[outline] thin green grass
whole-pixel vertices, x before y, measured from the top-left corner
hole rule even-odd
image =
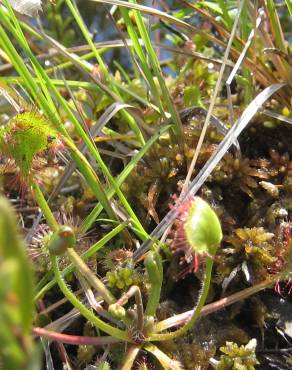
[[[116,87],[111,84],[112,77],[108,72],[107,68],[96,48],[82,19],[81,18],[79,13],[70,0],[65,0],[76,21],[84,37],[88,44],[91,48],[97,60],[98,64],[108,83],[110,88],[112,88],[115,93],[121,98],[120,94]],[[127,111],[123,111],[123,115],[137,136],[142,145],[145,143],[142,133],[140,129],[137,125],[135,120]]]
[[[98,329],[124,342],[131,342],[123,360],[123,369],[128,369],[134,364],[141,348],[156,358],[163,368],[182,370],[181,364],[150,343],[151,340],[165,340],[172,337],[173,332],[164,333],[166,319],[155,326],[156,312],[164,285],[163,266],[159,257],[159,265],[155,271],[150,259],[135,270],[134,264],[155,244],[153,250],[157,253],[160,247],[164,250],[165,259],[169,257],[168,248],[163,246],[167,230],[179,214],[179,202],[166,214],[167,202],[155,187],[143,189],[143,179],[129,190],[141,196],[137,205],[132,202],[132,194],[122,191],[122,185],[133,176],[140,180],[137,165],[148,169],[153,184],[167,187],[173,176],[185,181],[181,201],[195,194],[204,185],[207,178],[262,106],[272,95],[283,112],[269,114],[287,123],[290,118],[284,119],[287,113],[290,72],[288,49],[274,1],[267,0],[264,9],[259,11],[249,1],[202,1],[194,3],[183,2],[184,8],[172,14],[139,4],[134,0],[92,0],[92,2],[117,6],[117,11],[108,18],[118,28],[121,23],[125,24],[124,34],[120,31],[121,40],[95,43],[73,0],[57,2],[69,10],[66,26],[72,21],[80,36],[76,43],[87,43],[78,47],[65,47],[57,36],[49,36],[44,29],[30,26],[28,21],[18,19],[7,0],[3,0],[0,10],[0,52],[5,56],[4,75],[0,80],[0,89],[20,114],[23,109],[34,109],[43,114],[57,130],[65,147],[68,165],[61,164],[63,172],[52,196],[60,195],[70,175],[77,169],[83,185],[81,203],[90,199],[88,208],[82,210],[82,222],[70,229],[78,243],[65,252],[72,262],[60,270],[61,259],[51,256],[52,269],[42,274],[36,285],[34,300],[44,299],[56,284],[71,304]],[[179,162],[180,157],[187,153],[187,142],[177,105],[186,104],[184,98],[175,96],[177,86],[181,83],[184,94],[188,91],[188,79],[192,74],[196,59],[206,66],[208,61],[215,74],[220,69],[216,86],[201,81],[201,86],[191,86],[192,93],[200,92],[199,104],[210,108],[192,161]],[[212,111],[227,104],[220,91],[227,77],[230,115],[229,131],[199,168],[194,168],[203,146]],[[197,53],[187,49],[172,36],[173,46],[152,40],[152,31],[161,28],[156,19],[162,19],[186,33],[185,39],[196,45],[195,33],[204,39],[206,49]],[[63,221],[57,219],[53,211],[63,200],[55,201],[43,194],[41,185],[31,176],[29,186],[54,236],[63,237],[58,234]],[[85,290],[85,297],[108,296],[101,308],[107,315],[106,323],[70,290],[65,279],[74,272]],[[148,273],[151,287],[140,285],[149,293],[141,295],[139,283],[120,288],[109,285],[110,277],[104,272],[117,273],[125,268],[140,274]],[[124,47],[129,53],[133,64],[126,68],[117,62],[113,63],[119,72],[114,75],[106,63],[104,56],[107,51]],[[171,63],[159,60],[157,49],[162,47],[176,53],[183,59],[175,77],[167,79],[162,66],[172,67]],[[198,317],[208,294],[213,261],[207,256],[206,263],[208,277],[201,290],[204,294],[193,318],[185,327],[174,332],[177,336],[183,334]],[[189,24],[187,16],[196,11],[217,29],[217,36]],[[236,75],[243,98],[233,112],[230,86]],[[119,251],[134,255],[121,263],[117,262],[115,268],[108,267],[110,252],[116,251],[118,245]],[[77,247],[82,246],[84,234],[95,228],[98,235],[79,256]],[[36,40],[43,46],[54,49],[52,54],[37,55],[31,40]],[[82,262],[98,258],[99,251],[104,252],[105,260],[98,260],[98,271],[91,270]],[[178,163],[179,168],[161,175],[161,183],[152,167],[163,171],[171,163]],[[163,155],[155,157],[161,148],[171,150],[176,162],[167,161]],[[267,17],[272,34],[266,34],[260,20],[263,15]],[[158,210],[157,220],[147,208],[149,204]],[[174,183],[166,193],[171,202],[170,191],[176,191]],[[263,45],[268,47],[264,54],[257,51]],[[43,57],[50,61],[51,67],[46,67]],[[213,54],[203,55],[209,47]],[[136,251],[129,249],[142,243]],[[91,110],[87,117],[86,103]],[[149,222],[145,219],[149,215],[154,218]],[[67,91],[66,99],[60,92]],[[129,307],[129,318],[124,314]],[[116,314],[121,325],[116,325]],[[79,90],[84,93],[83,97],[78,96]],[[93,194],[85,194],[89,188]],[[164,201],[164,209],[158,209]],[[154,229],[154,220],[159,224]],[[130,316],[136,315],[136,322]],[[73,129],[67,131],[69,124]],[[33,230],[39,226],[34,223]]]
[[[36,72],[38,82],[44,95],[40,94],[38,85],[19,55],[2,27],[0,26],[1,44],[3,48],[12,61],[17,67],[19,74],[23,79],[25,84],[29,89],[29,91],[35,101],[39,102],[41,108],[57,126],[58,130],[67,137],[67,132],[60,123],[60,119],[57,115],[57,111],[48,88],[53,92],[58,102],[63,108],[74,125],[80,136],[84,141],[88,147],[90,152],[117,193],[117,194],[129,215],[133,220],[135,227],[143,233],[144,229],[124,196],[120,190],[110,172],[101,157],[96,148],[87,135],[64,99],[54,85],[36,58],[31,51],[18,25],[18,32],[12,28],[10,29],[14,36],[30,58]],[[87,180],[93,191],[102,205],[106,210],[110,217],[115,218],[114,213],[101,185],[101,184],[94,172],[86,162],[85,158],[80,153],[73,143],[68,139],[67,143],[70,147],[72,155],[81,171]],[[0,16],[6,26],[11,28],[11,25],[3,10],[4,9],[0,9]],[[11,16],[16,23],[17,20],[10,8]]]

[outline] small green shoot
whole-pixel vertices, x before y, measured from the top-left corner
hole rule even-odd
[[[156,312],[159,302],[160,298],[163,279],[163,270],[162,263],[160,255],[156,252],[150,251],[147,255],[144,263],[147,270],[151,285],[150,294],[148,300],[146,309],[145,314],[149,316],[154,316]]]

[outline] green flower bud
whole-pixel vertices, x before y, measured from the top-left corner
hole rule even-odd
[[[205,253],[214,256],[223,237],[220,222],[217,215],[206,201],[198,197],[195,196],[185,214],[184,229],[187,242],[194,253],[203,254]]]
[[[74,232],[72,228],[69,226],[64,225],[60,227],[58,231],[54,233],[49,243],[48,248],[50,253],[54,255],[62,255],[67,249],[68,248],[73,248],[76,244],[76,237]]]

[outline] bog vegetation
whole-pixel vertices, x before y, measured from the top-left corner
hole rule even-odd
[[[0,370],[78,369],[95,370],[167,369],[172,370],[217,369],[222,370],[291,369],[292,214],[292,147],[291,48],[292,5],[290,0],[171,1],[137,2],[133,0],[87,0],[23,1],[1,0],[0,8]]]

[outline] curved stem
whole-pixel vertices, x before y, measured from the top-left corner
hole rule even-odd
[[[92,272],[81,258],[76,252],[73,248],[67,248],[67,254],[77,269],[86,279],[91,286],[97,290],[97,291],[108,304],[113,304],[116,300],[115,298],[98,277]]]
[[[34,181],[31,177],[30,182],[30,184],[36,201],[38,205],[43,213],[49,226],[54,232],[58,230],[59,226],[47,202],[39,186],[36,181]]]
[[[107,303],[114,303],[115,299],[100,280],[94,275],[83,261],[75,251],[73,248],[68,248],[67,252],[71,260],[80,271],[102,296]],[[59,225],[54,216],[40,188],[36,181],[31,178],[30,183],[36,200],[46,219],[48,224],[53,231],[57,231],[59,229]]]
[[[127,332],[116,328],[106,323],[93,314],[92,312],[85,307],[83,303],[79,301],[77,297],[70,291],[62,277],[61,273],[58,267],[57,259],[55,256],[51,256],[52,265],[56,280],[62,292],[65,296],[71,303],[75,307],[79,310],[80,314],[83,316],[100,330],[116,338],[120,339],[124,341],[131,342]]]
[[[124,223],[119,225],[102,238],[90,247],[87,251],[82,254],[81,255],[80,257],[84,262],[100,249],[109,241],[116,235],[125,228],[126,224]],[[54,278],[50,278],[50,281],[45,284],[47,285],[44,285],[40,283],[38,285],[40,289],[36,295],[34,300],[37,300],[44,296],[48,290],[52,288],[56,283],[56,281]],[[73,271],[74,271],[75,267],[73,264],[71,264],[65,268],[62,272],[62,276],[64,277],[66,276]]]
[[[108,304],[113,304],[116,300],[115,298],[102,282],[94,275],[84,262],[75,251],[73,248],[67,248],[67,253],[71,260],[75,265],[80,272],[87,280],[98,292],[104,299]],[[41,190],[36,182],[32,178],[30,182],[35,198],[45,217],[49,226],[50,226],[53,231],[56,231],[60,228]]]
[[[132,368],[132,366],[140,350],[141,346],[142,345],[133,345],[128,348],[128,349],[124,360],[122,365],[121,370],[131,370]]]
[[[145,345],[144,345],[143,349],[144,349],[152,354],[159,362],[164,370],[182,370],[184,369],[180,363],[180,362],[171,358],[164,352],[154,345],[149,343]]]
[[[135,293],[136,308],[137,314],[137,323],[136,330],[140,332],[144,331],[143,330],[144,324],[144,315],[142,297],[141,292],[139,287],[136,288],[138,288]]]
[[[203,284],[202,290],[196,307],[193,312],[191,319],[182,327],[173,332],[166,333],[162,334],[152,334],[149,339],[151,341],[158,341],[173,340],[173,339],[183,335],[193,327],[200,314],[208,295],[211,279],[213,263],[213,259],[209,257],[206,257],[206,263],[205,261],[206,269]]]
[[[134,285],[130,287],[130,288],[116,303],[121,306],[125,305],[132,296],[136,297],[135,298],[136,306],[137,317],[136,330],[142,333],[144,324],[144,315],[142,297],[141,292],[139,287],[135,285]]]

